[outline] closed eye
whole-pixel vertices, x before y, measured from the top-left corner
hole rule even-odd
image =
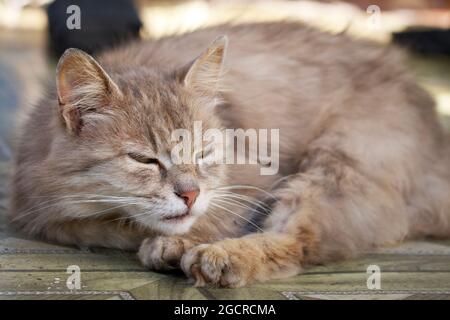
[[[140,163],[147,164],[154,164],[159,166],[160,164],[159,160],[155,158],[151,158],[144,155],[139,154],[135,153],[128,153],[127,155],[132,159]]]

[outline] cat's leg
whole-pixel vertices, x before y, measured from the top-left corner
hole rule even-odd
[[[223,240],[212,244],[202,244],[191,249],[182,257],[181,266],[186,275],[196,280],[195,286],[202,286],[206,283],[211,283],[226,287],[239,287],[255,281],[262,281],[274,278],[279,278],[291,276],[298,274],[302,268],[301,262],[304,252],[309,245],[308,241],[301,241],[293,236],[270,232],[265,232],[260,234],[254,234],[239,238]]]
[[[180,261],[183,255],[190,249],[199,244],[211,243],[227,237],[232,237],[237,236],[238,230],[230,217],[224,215],[221,220],[222,224],[217,224],[217,217],[206,215],[198,220],[187,234],[179,235],[162,235],[154,237],[150,237],[145,239],[140,246],[138,256],[143,265],[152,270],[164,271],[173,269],[180,268]]]
[[[144,266],[152,270],[157,270],[161,271],[179,268],[179,262],[183,254],[188,250],[196,243],[184,236],[156,236],[158,237],[148,238],[143,241],[138,252],[138,257]]]
[[[275,193],[279,200],[274,204],[272,213],[265,223],[264,232],[251,234],[239,238],[227,239],[210,244],[205,244],[193,247],[182,257],[181,266],[185,273],[196,280],[197,285],[208,283],[229,287],[239,287],[255,281],[261,281],[289,276],[299,273],[305,266],[322,263],[339,258],[348,257],[377,245],[397,242],[406,236],[408,227],[404,201],[400,192],[391,186],[390,181],[380,179],[381,174],[374,169],[368,170],[360,163],[351,159],[340,151],[314,150],[307,158],[299,173],[295,175],[280,189]]]

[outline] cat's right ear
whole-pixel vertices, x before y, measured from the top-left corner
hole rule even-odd
[[[56,82],[58,99],[61,117],[65,125],[68,132],[72,134],[78,134],[81,130],[84,123],[83,118],[86,114],[99,111],[106,106],[112,97],[122,95],[118,87],[98,63],[88,54],[78,49],[67,49],[59,60],[57,67]]]
[[[219,83],[220,79],[223,74],[225,56],[228,43],[228,38],[225,36],[220,36],[214,40],[206,50],[196,59],[177,72],[177,77],[184,85],[192,90],[204,95],[214,96],[220,89]]]

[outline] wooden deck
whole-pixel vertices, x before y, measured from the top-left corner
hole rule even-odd
[[[134,254],[102,249],[77,249],[52,245],[23,239],[10,234],[2,228],[0,235],[0,299],[296,299],[450,299],[450,241],[434,242],[416,241],[371,253],[357,259],[310,269],[303,274],[292,278],[264,283],[238,289],[221,289],[213,287],[195,288],[181,273],[163,274],[145,271],[137,260]],[[66,285],[68,277],[67,268],[73,265],[79,266],[80,270],[81,287],[77,290],[69,290]],[[380,289],[368,290],[367,285],[367,267],[376,264],[380,269]],[[2,201],[1,208],[3,214],[6,209]]]

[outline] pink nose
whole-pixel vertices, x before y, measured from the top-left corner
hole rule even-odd
[[[198,189],[194,189],[180,194],[179,195],[185,202],[189,209],[191,208],[195,201],[199,193],[199,191]]]

